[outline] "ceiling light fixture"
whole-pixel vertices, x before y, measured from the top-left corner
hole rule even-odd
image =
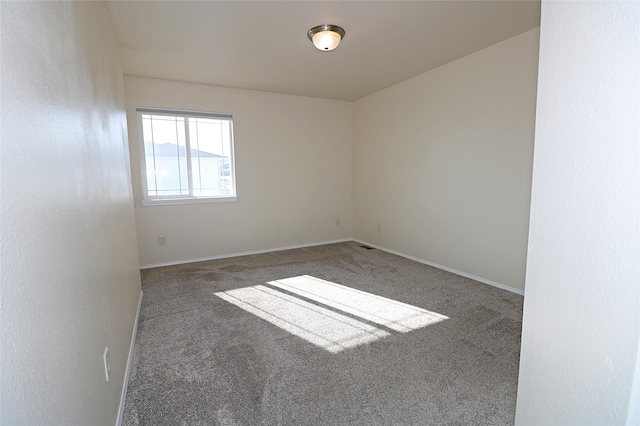
[[[344,37],[345,33],[344,29],[336,25],[322,24],[311,29],[306,33],[317,49],[323,51],[331,51],[337,48],[342,38]]]

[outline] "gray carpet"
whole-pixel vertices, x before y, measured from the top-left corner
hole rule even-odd
[[[523,297],[378,250],[369,250],[351,242],[144,270],[142,274],[144,293],[124,414],[123,425],[505,425],[514,423]]]

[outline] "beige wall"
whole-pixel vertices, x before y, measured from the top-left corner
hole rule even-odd
[[[354,238],[520,291],[524,290],[524,280],[531,182],[539,31],[535,29],[512,38],[357,101],[354,106]]]
[[[0,423],[4,425],[113,425],[116,421],[140,288],[140,281],[128,158],[122,74],[119,46],[106,3],[88,2],[2,2],[1,88],[1,163],[2,176],[1,267],[1,390]],[[106,383],[103,365],[103,351],[108,345],[111,359],[111,380]]]
[[[517,425],[640,425],[640,103],[640,2],[565,2],[545,1],[542,5],[539,81],[529,245],[516,421]]]
[[[351,144],[352,104],[345,102],[127,76],[125,81],[137,229],[141,265],[158,264],[351,238],[352,234],[352,155]],[[237,201],[188,205],[142,206],[138,127],[135,110],[138,106],[222,112],[232,113],[234,119]],[[158,240],[160,234],[166,235],[166,245],[160,246]],[[335,226],[338,218],[341,226]]]

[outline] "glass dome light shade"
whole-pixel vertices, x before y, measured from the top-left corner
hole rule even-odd
[[[329,51],[333,50],[338,47],[341,40],[340,34],[332,31],[322,31],[315,34],[312,39],[314,46],[318,49],[324,51]]]
[[[317,49],[323,51],[331,51],[338,47],[345,33],[343,28],[333,25],[324,24],[315,27],[309,30],[307,34],[309,38]]]

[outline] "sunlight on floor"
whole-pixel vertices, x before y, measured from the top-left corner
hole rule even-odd
[[[267,283],[282,289],[356,316],[399,332],[406,332],[417,329],[448,319],[446,316],[393,300],[306,275],[271,282]]]
[[[352,347],[379,339],[388,335],[389,333],[351,318],[264,286],[260,285],[215,294],[221,298],[303,339],[334,353]]]
[[[446,316],[417,307],[310,276],[305,275],[269,282],[267,284],[302,297],[300,298],[267,286],[260,285],[215,293],[215,295],[307,341],[334,353],[386,337],[392,333],[352,317],[355,317],[382,326],[390,330],[405,333],[448,319]],[[302,298],[311,300],[324,306],[308,302]],[[336,312],[338,310],[350,316]]]

